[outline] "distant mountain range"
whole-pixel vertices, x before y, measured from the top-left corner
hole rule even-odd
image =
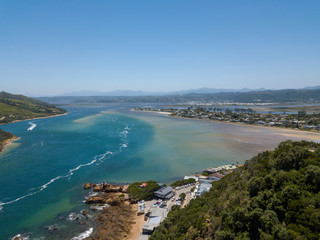
[[[292,103],[296,104],[301,103],[320,103],[320,88],[306,89],[296,89],[274,90],[240,92],[229,92],[207,93],[193,93],[183,94],[161,95],[133,96],[71,96],[49,97],[36,98],[42,101],[57,105],[68,104],[91,104],[128,103],[132,104],[143,103],[177,104],[190,104],[195,103],[199,104],[208,103],[212,104],[217,103]]]
[[[66,93],[65,93],[61,95],[58,95],[63,97],[66,96],[162,96],[177,95],[181,95],[193,93],[200,94],[214,93],[227,92],[240,92],[259,91],[263,91],[267,90],[263,88],[255,89],[244,88],[240,89],[224,89],[208,88],[204,87],[202,88],[194,89],[190,89],[178,91],[156,92],[141,91],[123,90],[116,90],[108,92],[90,91],[78,91]]]
[[[77,91],[65,93],[58,96],[58,97],[75,96],[82,96],[86,97],[91,96],[114,96],[112,97],[121,96],[133,97],[140,96],[167,96],[174,95],[197,94],[202,94],[221,93],[234,92],[238,93],[247,92],[257,92],[270,90],[272,89],[267,89],[263,88],[255,89],[246,88],[238,89],[211,88],[208,88],[204,87],[202,88],[194,89],[190,89],[178,91],[171,91],[153,92],[143,91],[121,90],[116,90],[107,92],[91,91]],[[314,87],[309,87],[301,88],[301,90],[305,90],[320,89],[320,86],[312,86]]]

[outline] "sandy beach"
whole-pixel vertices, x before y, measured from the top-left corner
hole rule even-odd
[[[134,222],[131,228],[131,230],[129,234],[124,240],[139,240],[141,234],[142,228],[145,223],[144,219],[144,215],[143,214],[141,215],[135,216],[133,222]],[[137,204],[132,205],[132,206],[136,213],[137,205]]]
[[[272,134],[283,136],[290,138],[295,138],[295,139],[315,141],[320,141],[320,132],[310,131],[306,131],[298,129],[283,128],[277,127],[255,125],[253,125],[241,123],[233,122],[222,121],[205,119],[193,118],[188,118],[184,117],[172,116],[169,112],[168,116],[171,117],[187,119],[203,121],[218,123],[230,124],[239,126],[243,126],[252,128],[265,129],[269,129],[274,131]],[[166,112],[161,112],[164,113]]]
[[[20,138],[16,136],[15,136],[12,138],[8,139],[4,141],[0,144],[0,152],[1,152],[7,147],[14,141]]]

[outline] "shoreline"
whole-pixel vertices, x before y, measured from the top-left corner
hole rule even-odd
[[[234,122],[222,121],[211,119],[192,118],[186,117],[182,117],[171,114],[173,113],[161,111],[143,110],[137,110],[133,109],[130,111],[141,112],[151,112],[161,114],[167,114],[168,117],[178,118],[182,119],[195,120],[211,122],[228,124],[232,124],[238,126],[242,126],[253,127],[263,129],[263,128],[276,131],[283,132],[283,134],[281,133],[274,133],[272,134],[285,136],[289,137],[304,138],[308,138],[311,140],[320,142],[320,131],[311,131],[305,130],[280,127],[265,126],[259,125],[247,124],[239,122]]]
[[[54,115],[41,117],[31,118],[19,120],[17,120],[7,123],[0,123],[0,125],[3,125],[10,124],[18,122],[25,121],[40,119],[55,117],[61,116],[68,115],[68,112],[65,113],[56,115]]]
[[[18,140],[20,137],[15,136],[9,139],[4,140],[0,145],[0,154],[13,142],[16,140]]]
[[[4,151],[10,144],[16,140],[17,140],[21,137],[15,136],[13,138],[7,139],[3,141],[0,145],[0,153]],[[66,115],[68,115],[68,111],[67,113],[55,115],[51,116],[41,117],[29,119],[20,120],[16,120],[12,122],[8,123],[0,123],[0,125],[2,125],[14,123],[23,121],[27,121],[31,120],[38,119],[48,118],[61,116]]]
[[[297,134],[296,138],[297,137],[299,137],[304,138],[300,135],[309,135],[310,139],[312,139],[316,141],[320,141],[320,132],[309,131],[305,130],[297,129],[285,128],[266,126],[256,125],[248,124],[237,122],[231,122],[215,120],[206,119],[194,118],[189,118],[185,117],[173,116],[171,113],[167,115],[169,116],[167,117],[171,117],[184,119],[197,120],[211,122],[223,123],[227,124],[231,124],[239,126],[245,126],[259,128],[263,128],[273,130],[277,130],[283,132],[288,132],[288,134]],[[286,136],[286,134],[276,133],[274,133],[274,134]],[[147,112],[151,112],[153,111],[149,111]]]

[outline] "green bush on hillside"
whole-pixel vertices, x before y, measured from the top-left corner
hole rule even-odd
[[[189,178],[191,179],[182,179],[170,184],[172,187],[177,187],[185,185],[192,183],[196,182],[195,181],[195,179],[193,178]]]
[[[198,198],[191,200],[190,204],[184,208],[174,210],[156,229],[150,240],[191,239],[298,239],[320,239],[320,144],[304,141],[298,142],[287,141],[280,143],[275,150],[261,153],[245,163],[244,167],[236,170],[219,181],[213,183],[211,190]]]
[[[131,199],[135,201],[148,200],[150,200],[154,198],[154,192],[158,190],[160,187],[160,186],[157,182],[153,181],[148,181],[146,187],[141,187],[142,182],[135,182],[129,185],[128,192]]]

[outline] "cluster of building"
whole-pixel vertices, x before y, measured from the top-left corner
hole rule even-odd
[[[190,193],[190,199],[198,197],[205,193],[209,191],[212,186],[212,182],[217,181],[224,177],[227,174],[231,172],[238,167],[243,166],[241,165],[237,166],[233,164],[229,164],[218,167],[214,167],[205,169],[204,172],[206,172],[208,176],[201,175],[197,175],[185,176],[184,179],[188,179],[192,178],[195,179],[195,182],[174,188],[171,186],[164,186],[158,190],[154,192],[154,196],[159,200],[154,200],[150,202],[140,201],[138,204],[138,214],[144,214],[145,219],[146,223],[144,225],[142,229],[142,233],[140,236],[140,240],[144,240],[148,239],[153,232],[156,227],[167,217],[168,213],[173,205],[180,205],[178,199],[173,198],[178,195],[178,193],[182,191]],[[168,201],[170,199],[173,201]],[[174,204],[174,199],[176,201]]]
[[[309,130],[320,130],[320,114],[308,114],[302,110],[296,114],[288,114],[257,113],[253,108],[246,108],[224,109],[216,107],[212,108],[198,107],[195,108],[191,107],[186,108],[168,108],[164,109],[156,108],[139,108],[138,110],[158,111],[162,111],[169,112],[173,116],[183,117],[188,118],[193,118],[213,120],[251,124],[267,126],[283,127],[288,128],[295,128]]]
[[[167,217],[169,210],[170,209],[165,206],[167,206],[167,202],[166,201],[173,197],[175,194],[172,187],[170,186],[165,186],[154,192],[155,197],[159,199],[159,200],[155,202],[152,206],[146,208],[146,205],[144,201],[140,201],[138,204],[138,214],[143,212],[141,211],[143,211],[146,223],[143,225],[142,229],[142,233],[140,236],[140,240],[144,240],[148,239],[153,232],[156,227],[159,226],[162,221]]]

